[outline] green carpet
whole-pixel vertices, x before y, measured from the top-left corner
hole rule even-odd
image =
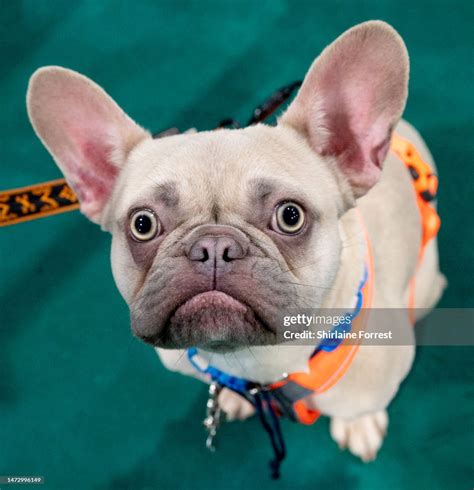
[[[268,480],[266,464],[271,450],[256,420],[225,425],[220,434],[220,449],[214,456],[205,451],[202,419],[207,388],[196,381],[165,371],[152,350],[131,337],[127,309],[115,288],[109,266],[109,237],[76,212],[0,229],[0,475],[44,475],[47,489],[284,489],[467,489],[473,486],[472,348],[420,348],[414,368],[391,407],[389,435],[377,460],[368,466],[338,449],[329,437],[327,419],[310,428],[284,422],[289,453],[280,482]],[[75,1],[5,0],[0,2],[0,79],[1,161],[0,190],[58,178],[60,173],[29,127],[23,100],[29,75],[40,65],[57,64],[75,69],[98,81],[138,122],[155,131],[169,126],[211,128],[225,115],[246,120],[254,106],[280,85],[302,77],[317,53],[343,30],[363,20],[378,18],[391,22],[405,39],[411,56],[410,97],[405,116],[423,133],[437,161],[441,183],[439,207],[443,222],[439,240],[442,268],[450,283],[441,304],[445,307],[473,307],[473,156],[472,41],[473,3],[469,1],[282,1]]]

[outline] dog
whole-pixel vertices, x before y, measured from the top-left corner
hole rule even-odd
[[[156,139],[129,118],[98,84],[73,71],[55,66],[39,68],[30,79],[27,97],[28,114],[34,129],[78,196],[82,213],[112,235],[111,261],[114,279],[129,308],[133,334],[154,347],[166,368],[210,381],[190,363],[185,349],[196,347],[202,360],[232,375],[266,385],[282,378],[282,373],[305,371],[314,346],[283,342],[278,333],[284,308],[351,308],[366,265],[362,225],[370,238],[374,268],[372,308],[406,309],[411,278],[416,277],[415,300],[416,311],[433,309],[446,283],[439,270],[436,237],[429,241],[419,262],[421,220],[411,178],[404,164],[389,149],[393,132],[412,142],[425,162],[435,169],[433,159],[417,131],[401,118],[407,99],[409,64],[406,47],[395,29],[381,21],[369,21],[351,28],[323,50],[311,66],[296,97],[274,126],[258,124],[242,129],[226,129],[182,134]],[[366,462],[375,459],[388,427],[387,408],[410,369],[414,358],[414,341],[403,345],[361,345],[347,371],[331,389],[305,397],[306,405],[331,418],[330,429],[333,440]],[[229,419],[243,419],[254,414],[254,405],[234,391],[224,387],[217,400]],[[400,316],[397,326],[413,340],[413,327],[408,317]]]

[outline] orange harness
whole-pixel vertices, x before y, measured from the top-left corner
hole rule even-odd
[[[422,232],[417,265],[415,272],[409,286],[409,299],[408,306],[410,314],[415,305],[415,284],[416,272],[422,260],[425,248],[431,239],[436,236],[440,226],[440,219],[435,209],[430,203],[436,196],[438,185],[438,180],[431,168],[422,158],[412,143],[398,135],[394,133],[391,144],[391,149],[407,167],[413,179],[413,186],[420,215]],[[298,372],[290,374],[283,380],[269,386],[271,390],[279,390],[286,389],[291,385],[297,386],[309,394],[321,394],[336,384],[348,370],[361,344],[345,340],[332,352],[320,351],[308,360],[308,372]],[[368,277],[362,289],[363,302],[360,313],[353,322],[353,329],[358,330],[360,326],[366,324],[372,301],[374,284],[374,272],[373,259],[369,237],[360,214],[366,242],[366,264],[368,272]],[[304,399],[298,397],[292,407],[298,421],[304,424],[313,424],[321,414],[317,411],[308,407]]]

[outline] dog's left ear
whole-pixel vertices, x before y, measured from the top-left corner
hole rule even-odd
[[[362,196],[379,180],[383,163],[389,149],[392,132],[402,114],[407,98],[409,63],[406,48],[400,36],[392,27],[382,21],[370,21],[354,27],[346,32],[324,50],[311,67],[297,96],[278,123],[294,127],[309,140],[311,146],[319,155],[335,157],[339,169],[350,184],[355,198]]]

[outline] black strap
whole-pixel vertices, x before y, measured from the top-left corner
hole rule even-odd
[[[254,110],[252,116],[247,123],[247,126],[259,123],[267,119],[271,115],[284,103],[290,98],[294,91],[302,85],[302,81],[296,81],[282,87],[276,91]]]
[[[274,453],[274,458],[270,460],[271,479],[278,479],[280,476],[280,466],[286,455],[286,448],[278,417],[271,402],[271,396],[266,390],[257,392],[254,396],[255,406],[261,423],[269,437]]]
[[[295,90],[301,86],[302,81],[295,81],[280,88],[274,92],[261,104],[254,110],[252,116],[247,122],[247,126],[255,125],[266,120],[291,97]],[[237,129],[241,127],[240,123],[236,120],[232,118],[228,118],[223,120],[219,123],[218,128],[232,128]]]

